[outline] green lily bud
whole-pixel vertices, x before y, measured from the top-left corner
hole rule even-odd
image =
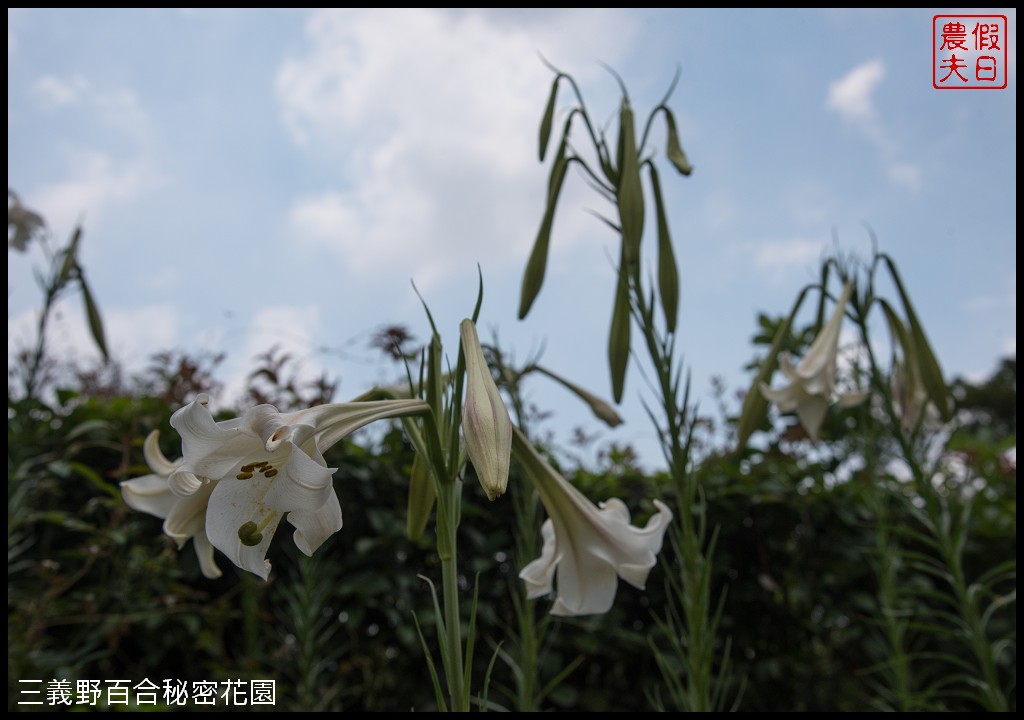
[[[493,501],[505,492],[508,480],[512,439],[512,422],[489,369],[480,344],[474,323],[467,318],[459,325],[467,376],[466,401],[463,416],[463,430],[467,451],[488,499]]]
[[[575,394],[587,404],[596,417],[611,427],[619,426],[623,421],[610,403],[603,399],[594,395],[586,390],[555,373],[537,364],[535,370],[561,384],[567,389]]]

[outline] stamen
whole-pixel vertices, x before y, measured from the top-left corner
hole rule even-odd
[[[238,536],[243,545],[250,547],[256,546],[263,540],[263,535],[258,531],[258,527],[256,523],[252,521],[248,521],[238,528]]]
[[[266,516],[258,525],[253,521],[248,521],[242,524],[238,530],[238,536],[243,545],[250,547],[258,546],[263,539],[262,531],[266,528],[274,517],[276,513],[270,512]]]
[[[264,460],[253,461],[241,466],[235,477],[239,480],[250,480],[256,472],[260,472],[271,478],[275,476],[278,472],[273,466],[271,462]]]

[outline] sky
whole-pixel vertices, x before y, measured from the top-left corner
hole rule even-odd
[[[981,379],[1016,348],[1016,29],[1014,9],[959,11],[1008,16],[1006,90],[950,91],[933,88],[933,15],[957,10],[415,9],[393,10],[8,9],[8,183],[24,204],[44,216],[52,241],[63,244],[79,221],[84,229],[81,260],[106,324],[111,353],[129,368],[142,368],[153,353],[169,349],[227,353],[219,375],[235,393],[258,355],[276,344],[299,360],[305,378],[324,372],[339,380],[339,401],[398,378],[398,368],[369,346],[374,332],[402,323],[422,342],[431,332],[414,286],[427,302],[450,354],[458,344],[458,322],[472,312],[480,272],[485,294],[479,324],[483,340],[494,338],[519,362],[533,357],[596,394],[611,396],[605,350],[613,296],[616,237],[593,213],[609,211],[576,173],[569,176],[556,218],[545,285],[526,320],[517,320],[522,273],[543,213],[549,165],[537,161],[537,132],[553,76],[541,57],[574,76],[597,123],[614,120],[619,90],[606,65],[623,77],[640,119],[661,101],[678,67],[681,75],[670,101],[694,174],[682,178],[665,163],[660,172],[682,280],[678,346],[697,397],[710,407],[711,378],[721,377],[731,392],[746,388],[758,313],[785,314],[827,251],[870,254],[869,233],[895,259],[946,374]],[[528,400],[554,413],[548,428],[564,440],[577,425],[604,443],[633,444],[655,465],[658,454],[642,401],[653,399],[635,369],[630,369],[619,429],[605,429],[566,391],[540,376],[525,381]],[[32,273],[44,263],[38,247],[25,254],[9,252],[9,356],[30,342],[41,297]],[[94,354],[77,296],[62,307],[51,341],[58,352],[85,360]],[[654,237],[647,236],[644,258],[653,273]],[[571,99],[563,87],[556,129]]]

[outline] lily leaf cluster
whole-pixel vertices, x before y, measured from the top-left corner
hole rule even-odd
[[[559,197],[570,165],[576,165],[588,183],[615,208],[615,218],[601,218],[620,238],[618,272],[608,348],[614,402],[621,402],[630,352],[632,317],[630,285],[640,288],[641,247],[645,224],[645,201],[642,176],[646,167],[654,200],[657,230],[658,294],[666,329],[673,334],[677,323],[679,296],[678,268],[672,244],[658,172],[647,143],[655,120],[660,114],[664,117],[667,140],[666,157],[679,173],[689,176],[693,168],[682,148],[674,115],[667,103],[678,79],[678,74],[663,99],[650,113],[638,140],[635,114],[624,85],[619,81],[622,92],[615,141],[593,123],[578,87],[570,75],[557,70],[540,127],[539,156],[543,163],[549,147],[560,85],[564,79],[575,94],[575,103],[568,111],[550,173],[544,214],[524,273],[519,310],[520,320],[527,316],[543,285],[550,246],[550,238]],[[572,142],[573,132],[580,123],[589,152],[581,152]]]

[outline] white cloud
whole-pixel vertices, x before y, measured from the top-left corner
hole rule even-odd
[[[69,178],[40,187],[32,192],[30,206],[36,208],[46,219],[48,226],[56,231],[59,237],[70,232],[71,228],[87,215],[91,227],[95,228],[97,220],[111,204],[126,203],[157,184],[159,179],[155,169],[143,160],[116,161],[108,154],[96,151],[71,150],[69,154]]]
[[[877,114],[871,97],[874,90],[885,76],[884,64],[879,58],[858,66],[829,86],[827,108],[835,110],[848,119],[860,120],[873,117]]]
[[[277,90],[285,123],[294,141],[317,155],[335,157],[346,174],[336,185],[294,200],[289,217],[292,237],[335,252],[346,266],[359,273],[374,269],[412,278],[424,287],[479,261],[492,266],[519,261],[528,253],[543,208],[539,189],[546,171],[536,161],[536,129],[552,75],[536,56],[539,50],[572,68],[578,65],[598,70],[592,58],[598,50],[612,64],[628,44],[628,25],[617,12],[548,11],[543,14],[416,9],[314,12],[307,26],[309,47],[304,55],[285,61],[277,75]]]
[[[103,315],[111,353],[133,367],[136,363],[143,363],[154,353],[174,347],[179,341],[180,318],[178,309],[172,304],[160,304],[135,308],[113,308]]]
[[[72,227],[87,215],[92,229],[96,229],[97,221],[111,205],[133,200],[159,183],[159,174],[152,159],[155,143],[152,122],[132,91],[121,88],[99,89],[82,74],[67,76],[43,75],[33,83],[32,92],[40,105],[48,111],[73,115],[75,123],[84,125],[93,122],[107,132],[113,131],[114,142],[104,142],[102,150],[75,144],[65,140],[54,149],[66,164],[62,178],[26,193],[59,237],[70,233]]]
[[[749,250],[752,254],[756,268],[766,274],[775,281],[780,281],[794,271],[813,268],[823,255],[824,248],[821,242],[802,238],[793,238],[786,240],[760,243],[755,246],[749,246]]]
[[[907,163],[894,162],[889,164],[887,170],[890,180],[911,190],[918,190],[921,186],[921,171],[917,166]]]
[[[921,170],[915,165],[899,158],[901,151],[891,132],[887,129],[876,106],[873,95],[876,89],[885,77],[885,66],[882,60],[876,59],[860,64],[828,87],[826,107],[837,112],[846,121],[862,133],[878,152],[890,182],[913,191],[919,190],[921,186]]]
[[[320,314],[315,305],[298,306],[278,305],[261,308],[255,312],[248,324],[243,342],[229,351],[223,373],[225,380],[225,389],[222,396],[229,403],[242,396],[247,383],[247,377],[258,365],[256,358],[276,347],[279,354],[288,354],[295,363],[288,366],[289,370],[295,371],[300,382],[312,381],[321,375],[323,366],[316,358],[318,347],[314,339],[322,334]]]
[[[150,137],[152,123],[133,92],[122,88],[107,89],[95,87],[85,76],[77,73],[68,77],[49,75],[40,76],[32,85],[32,93],[43,107],[50,110],[65,110],[73,108],[80,116],[85,113],[96,118],[105,126],[114,128],[134,140],[145,141]]]
[[[52,75],[45,75],[36,80],[32,89],[33,93],[45,103],[57,107],[67,106],[77,104],[90,89],[88,80],[81,75],[77,74],[65,80]]]

